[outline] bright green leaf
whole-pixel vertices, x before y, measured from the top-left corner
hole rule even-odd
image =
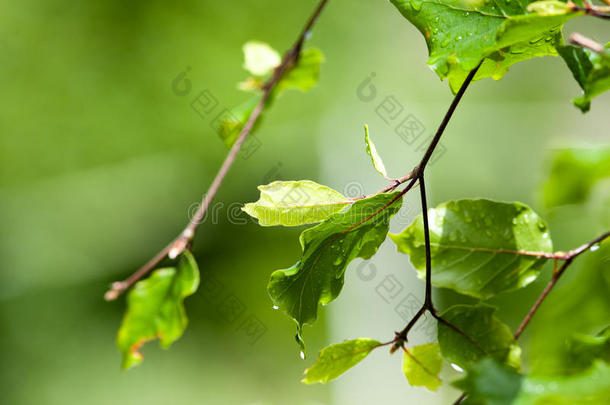
[[[256,95],[222,116],[218,128],[218,134],[224,142],[227,148],[232,147],[257,104],[261,101],[261,95]],[[260,124],[262,117],[261,116],[250,133],[253,134]]]
[[[296,65],[287,72],[278,84],[275,96],[277,96],[285,90],[296,89],[305,92],[309,90],[315,86],[319,80],[320,66],[324,59],[322,52],[316,48],[308,48],[310,49],[303,50]]]
[[[257,41],[250,41],[243,45],[244,59],[244,69],[256,76],[263,76],[268,74],[281,63],[281,58],[278,52],[265,43]]]
[[[486,358],[469,369],[466,377],[452,384],[467,393],[467,399],[462,403],[466,405],[511,405],[519,393],[522,385],[522,376],[513,369],[501,364],[490,358]]]
[[[371,157],[374,168],[381,174],[388,179],[387,171],[381,158],[377,151],[375,146],[372,140],[370,139],[368,125],[364,125],[365,133],[365,137],[366,153]]]
[[[500,362],[515,368],[520,368],[520,349],[517,345],[509,328],[494,316],[495,308],[485,304],[480,303],[474,306],[464,305],[458,305],[451,307],[441,315],[442,319],[454,326],[457,330],[442,322],[438,322],[438,340],[443,358],[463,369],[469,369],[484,358],[490,356]]]
[[[297,322],[297,340],[302,346],[301,333],[302,324],[312,323],[317,319],[318,304],[328,304],[338,296],[343,286],[345,269],[352,260],[358,257],[368,259],[374,255],[381,243],[385,240],[389,227],[390,218],[400,209],[402,199],[397,192],[390,194],[378,194],[372,197],[356,201],[347,210],[334,214],[323,222],[302,232],[300,236],[300,242],[303,252],[300,260],[290,268],[276,271],[271,275],[268,290],[274,305],[282,310]]]
[[[136,283],[127,296],[127,309],[117,336],[117,345],[123,356],[122,368],[127,369],[142,362],[143,357],[139,350],[142,345],[148,341],[158,338],[162,347],[167,348],[183,334],[188,322],[182,301],[197,290],[199,283],[199,272],[197,264],[188,250],[183,255],[177,268],[166,268],[155,270],[150,277]]]
[[[587,149],[563,149],[556,151],[551,159],[551,173],[543,189],[543,195],[544,205],[548,208],[562,205],[583,203],[587,200],[591,190],[598,181],[604,178],[610,178],[610,148],[599,147]]]
[[[558,47],[558,51],[568,66],[576,80],[584,91],[583,95],[573,100],[574,104],[583,112],[587,112],[590,108],[591,100],[595,97],[609,90],[610,90],[610,43],[605,45],[606,52],[602,54],[597,53],[585,48],[569,46]]]
[[[305,377],[302,382],[308,384],[321,383],[325,383],[338,377],[367,357],[372,350],[382,344],[378,341],[364,338],[361,338],[332,345],[325,348],[321,351],[315,364],[304,371]]]
[[[277,181],[266,185],[258,186],[260,197],[258,201],[246,204],[242,209],[251,216],[258,219],[261,226],[281,225],[286,226],[295,226],[320,222],[326,219],[331,215],[354,203],[338,192],[328,187],[308,180],[300,181]]]
[[[441,381],[439,375],[442,368],[442,360],[440,353],[439,345],[435,343],[430,343],[408,348],[404,355],[403,362],[403,371],[410,385],[415,386],[424,386],[433,392],[441,385]]]
[[[513,63],[539,56],[556,55],[555,44],[562,44],[561,29],[564,22],[582,13],[573,12],[565,13],[549,13],[550,5],[537,8],[546,10],[541,14],[527,12],[528,0],[391,0],[401,13],[423,34],[428,45],[430,56],[428,63],[442,79],[448,78],[451,87],[454,92],[459,88],[470,70],[476,67],[480,60],[484,61],[474,80],[490,77],[499,80]]]
[[[499,293],[514,290],[530,283],[536,278],[542,265],[546,259],[524,254],[524,252],[552,253],[552,244],[545,222],[528,207],[520,203],[505,203],[482,199],[471,200],[465,199],[444,203],[428,211],[432,261],[432,282],[436,287],[450,288],[461,293],[480,298],[487,298]],[[408,255],[420,278],[425,279],[425,250],[423,220],[421,215],[399,235],[389,235],[397,245],[399,251]]]
[[[541,1],[537,1],[530,3],[527,7],[527,11],[543,16],[547,16],[567,14],[571,11],[567,4],[567,3],[556,0],[545,0]]]

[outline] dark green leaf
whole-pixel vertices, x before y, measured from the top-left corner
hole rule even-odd
[[[480,298],[486,298],[502,292],[511,291],[529,284],[536,278],[545,259],[530,254],[552,253],[552,244],[545,222],[527,206],[518,202],[508,203],[479,199],[450,201],[428,211],[432,260],[432,283],[438,287],[450,288],[461,293]],[[420,278],[425,279],[425,252],[423,220],[421,215],[399,235],[389,235],[396,244],[400,252],[409,254],[411,262],[417,270]]]
[[[292,226],[321,222],[333,214],[342,210],[354,202],[340,193],[330,188],[308,180],[301,181],[277,181],[267,185],[259,186],[260,196],[258,202],[246,204],[242,209],[251,216],[257,218],[261,226],[271,226],[275,225]]]
[[[199,283],[199,272],[197,264],[188,250],[183,255],[177,268],[166,268],[155,270],[150,277],[135,284],[127,296],[127,309],[117,336],[117,345],[123,356],[122,368],[127,369],[142,362],[143,357],[139,350],[142,345],[148,341],[158,338],[162,347],[167,348],[183,334],[188,322],[182,301],[197,290]]]
[[[485,59],[474,80],[489,77],[499,80],[513,63],[539,56],[556,55],[555,44],[562,44],[561,29],[564,22],[581,13],[572,12],[567,8],[560,9],[555,3],[554,12],[550,12],[549,2],[532,6],[528,12],[529,0],[390,0],[398,9],[424,36],[428,45],[430,56],[428,63],[442,79],[448,78],[452,91],[457,91],[469,71]]]
[[[292,317],[298,325],[297,338],[300,343],[301,328],[304,323],[312,323],[317,319],[318,304],[328,304],[338,296],[343,286],[345,269],[352,260],[358,257],[367,259],[374,255],[380,245],[385,239],[388,231],[390,218],[400,209],[402,199],[397,192],[390,194],[379,194],[369,198],[356,201],[347,210],[334,214],[322,223],[302,232],[300,236],[300,243],[303,251],[301,259],[291,268],[276,271],[271,275],[268,290],[274,305]]]
[[[457,387],[467,393],[468,397],[463,403],[465,405],[511,405],[519,393],[522,385],[522,376],[513,369],[497,362],[490,358],[486,358],[471,368],[465,378],[452,383]]]
[[[457,305],[450,308],[441,315],[442,319],[454,326],[457,330],[442,322],[438,322],[438,340],[443,358],[463,369],[470,369],[477,363],[488,356],[515,368],[520,368],[520,349],[517,345],[509,328],[494,316],[495,308],[485,304],[481,303],[474,306],[464,305]]]
[[[415,386],[424,386],[434,392],[441,385],[441,381],[439,377],[442,367],[442,360],[440,353],[439,345],[435,343],[430,343],[412,347],[406,349],[403,360],[403,371],[410,385]]]
[[[362,338],[343,342],[326,347],[321,351],[315,364],[304,371],[305,377],[302,382],[307,384],[324,383],[336,378],[357,364],[370,354],[370,352],[381,344],[379,341]]]
[[[610,43],[605,46],[606,52],[602,54],[597,53],[585,48],[570,46],[566,46],[558,47],[558,51],[568,66],[576,80],[584,92],[583,96],[574,99],[573,102],[583,112],[587,112],[590,108],[591,100],[595,97],[609,90],[610,90]]]

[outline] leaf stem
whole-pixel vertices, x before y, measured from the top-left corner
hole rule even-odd
[[[111,300],[115,299],[153,269],[167,257],[174,259],[191,246],[197,230],[212,201],[233,164],[243,144],[258,120],[270,95],[285,73],[297,63],[300,56],[303,44],[329,0],[321,0],[303,28],[295,43],[285,55],[281,63],[275,70],[271,78],[262,86],[263,90],[262,98],[253,110],[235,142],[230,150],[208,190],[205,194],[198,209],[180,235],[158,253],[148,262],[129,277],[123,281],[113,283],[110,290],[105,293],[105,300]]]

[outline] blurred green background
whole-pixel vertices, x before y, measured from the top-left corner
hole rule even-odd
[[[423,39],[387,1],[331,0],[309,43],[322,49],[326,57],[319,85],[307,95],[292,92],[280,98],[257,134],[262,146],[247,159],[239,158],[217,197],[216,216],[207,218],[193,248],[203,276],[221,282],[224,296],[234,295],[268,330],[255,344],[219,311],[222,303],[200,292],[186,301],[190,324],[184,336],[167,352],[147,344],[144,365],[123,373],[114,340],[125,302],[105,303],[102,298],[109,284],[132,273],[182,229],[192,208],[211,181],[227,150],[212,128],[213,116],[200,117],[189,105],[194,97],[207,88],[227,109],[249,98],[235,88],[247,75],[242,69],[241,45],[252,38],[267,42],[280,51],[289,47],[317,2],[313,1],[111,1],[70,2],[25,0],[0,4],[0,37],[2,92],[0,106],[0,391],[5,404],[161,404],[184,403],[227,404],[363,404],[412,397],[439,404],[455,397],[450,387],[435,395],[408,386],[400,370],[400,359],[381,351],[336,382],[321,387],[300,384],[301,371],[312,362],[316,352],[327,343],[363,336],[387,340],[405,323],[394,310],[396,302],[386,303],[375,290],[387,275],[395,275],[407,291],[421,298],[424,289],[408,262],[387,241],[372,262],[377,272],[373,280],[363,281],[361,260],[351,264],[342,296],[326,308],[315,327],[305,329],[310,355],[306,362],[299,360],[292,320],[273,310],[265,289],[270,272],[294,264],[299,254],[298,229],[262,229],[240,214],[236,204],[257,200],[256,185],[279,179],[312,179],[348,193],[370,193],[386,184],[373,170],[364,151],[362,124],[367,122],[391,175],[404,175],[419,161],[418,144],[434,132],[452,97],[447,86],[426,66],[427,52]],[[445,151],[427,172],[431,204],[462,197],[483,197],[527,202],[549,220],[557,250],[566,250],[594,237],[604,226],[593,212],[576,206],[547,212],[540,204],[539,189],[548,174],[550,153],[555,147],[607,145],[609,94],[596,98],[590,113],[583,116],[569,101],[581,92],[561,59],[549,57],[515,65],[500,83],[487,79],[472,85],[442,141]],[[523,337],[530,365],[540,364],[570,330],[593,332],[610,320],[607,290],[599,290],[601,274],[579,261],[561,283]],[[375,111],[385,96],[393,96],[427,128],[421,140],[408,146]],[[549,267],[537,283],[521,291],[495,299],[502,318],[514,328],[549,277]],[[610,38],[602,20],[582,19],[566,26],[604,43]],[[418,193],[411,195],[391,229],[398,232],[418,213]],[[373,72],[377,98],[367,103],[357,96],[358,86]],[[183,97],[172,92],[172,81],[187,68],[192,91]],[[595,260],[604,269],[610,266],[608,249],[600,249]],[[442,292],[437,299],[441,307],[464,298]]]

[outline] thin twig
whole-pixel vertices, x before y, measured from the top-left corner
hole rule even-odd
[[[569,42],[576,45],[587,48],[597,53],[602,53],[605,51],[604,46],[593,40],[585,36],[575,32],[569,36]]]
[[[197,230],[203,219],[212,201],[234,162],[243,144],[262,113],[266,103],[275,87],[286,72],[296,64],[300,55],[303,44],[324,8],[329,0],[321,0],[317,7],[305,25],[293,47],[286,53],[281,63],[275,70],[273,75],[263,86],[263,93],[261,99],[255,107],[241,131],[237,139],[229,152],[197,210],[181,234],[167,246],[158,253],[148,262],[124,281],[113,283],[110,290],[105,295],[105,300],[113,300],[153,269],[163,260],[167,257],[174,259],[191,245]]]
[[[600,243],[607,238],[610,237],[610,232],[606,232],[589,242],[567,253],[567,257],[565,261],[558,271],[554,272],[553,276],[524,318],[514,335],[515,339],[518,339],[521,335],[542,303],[546,298],[566,270],[571,264],[573,260],[596,244]]]

